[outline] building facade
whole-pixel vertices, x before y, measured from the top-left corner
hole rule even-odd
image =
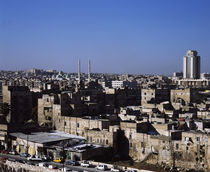
[[[183,77],[186,79],[190,78],[191,79],[199,79],[200,77],[200,56],[197,56],[197,51],[193,50],[188,50],[186,56],[183,57]]]

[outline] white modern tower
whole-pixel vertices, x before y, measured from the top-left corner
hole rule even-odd
[[[188,50],[186,56],[183,57],[183,78],[188,79],[199,79],[200,77],[200,56],[197,56],[197,51],[193,50]]]

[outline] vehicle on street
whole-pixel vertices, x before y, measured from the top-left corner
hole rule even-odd
[[[69,172],[72,171],[69,167],[65,167],[61,169],[63,170],[61,171],[65,172]]]
[[[90,167],[92,165],[87,161],[83,161],[79,164],[83,167]]]
[[[58,167],[54,165],[49,165],[48,168],[51,169],[58,169]]]
[[[10,151],[9,154],[13,155],[17,155],[19,154],[15,151]]]
[[[66,160],[65,163],[65,165],[69,165],[76,166],[81,165],[76,161],[70,160]]]
[[[44,155],[41,157],[43,161],[49,161],[51,159],[45,155]]]
[[[108,170],[108,166],[104,164],[99,164],[96,168],[99,170],[104,170],[102,171]]]
[[[120,172],[121,171],[115,164],[111,169],[112,172]]]
[[[33,155],[29,157],[27,157],[28,162],[29,161],[42,161],[42,158],[41,158],[37,156]]]
[[[8,151],[4,150],[2,150],[1,153],[4,154],[8,154]]]
[[[37,165],[40,167],[49,167],[47,166],[49,165],[44,162],[40,163]]]
[[[22,157],[26,157],[31,156],[29,154],[25,153],[21,153],[20,156]]]
[[[58,159],[53,160],[53,162],[58,163],[62,163],[63,162],[62,158],[58,158]]]
[[[137,172],[137,170],[132,170],[134,169],[130,170],[126,170],[126,172]]]

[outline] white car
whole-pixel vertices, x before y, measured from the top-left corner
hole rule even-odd
[[[120,172],[121,171],[117,166],[113,166],[111,169],[112,172]]]
[[[96,168],[99,170],[108,170],[108,169],[107,165],[101,164],[99,164]]]
[[[65,167],[61,169],[63,170],[61,171],[65,172],[69,172],[72,171],[69,167]]]
[[[38,158],[40,157],[33,155],[29,157],[26,159],[29,161],[42,161],[42,158]]]
[[[87,161],[82,161],[80,165],[83,167],[90,167],[92,165]]]

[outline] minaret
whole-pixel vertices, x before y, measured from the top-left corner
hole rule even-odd
[[[80,71],[81,73],[80,68],[80,58],[78,61],[78,82],[80,85],[80,79],[81,81],[80,75]]]
[[[92,81],[91,80],[91,75],[90,77],[91,69],[91,63],[89,58],[88,63],[88,82]]]

